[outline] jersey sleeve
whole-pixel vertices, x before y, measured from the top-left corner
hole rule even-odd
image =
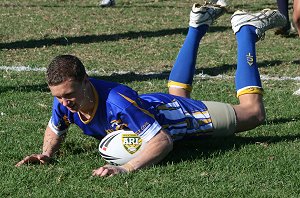
[[[157,122],[152,114],[141,106],[138,106],[137,103],[133,103],[135,104],[130,105],[125,109],[122,112],[120,117],[122,121],[126,123],[130,129],[140,136],[141,138],[147,142],[158,133],[161,129],[162,128],[158,122]]]
[[[124,91],[125,90],[118,91],[114,93],[113,99],[110,98],[110,105],[109,103],[110,108],[109,109],[111,117],[110,121],[113,126],[118,126],[118,124],[123,124],[138,135],[145,141],[147,142],[155,136],[162,128],[158,122],[157,122],[149,104],[141,99],[139,97],[136,92],[129,89]],[[118,129],[117,127],[113,128]]]
[[[48,125],[54,133],[55,133],[59,136],[60,136],[67,132],[70,124],[71,122],[68,115],[68,111],[65,107],[60,104],[56,98],[54,98],[52,110],[52,115],[49,121]]]

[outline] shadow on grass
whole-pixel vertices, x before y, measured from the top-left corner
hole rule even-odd
[[[298,115],[290,115],[290,117],[288,118],[279,118],[267,120],[267,125],[271,125],[269,124],[275,125],[282,124],[290,122],[293,122],[300,121],[300,114]]]
[[[171,162],[174,163],[178,163],[184,161],[189,161],[197,159],[206,159],[217,155],[221,155],[228,151],[232,151],[233,150],[237,151],[242,148],[246,145],[252,144],[256,144],[260,146],[266,146],[270,144],[275,144],[281,142],[291,142],[300,139],[300,130],[298,135],[274,136],[245,137],[237,136],[230,137],[219,139],[209,138],[198,140],[188,140],[179,142],[174,144],[174,148],[172,152],[167,156],[168,157],[159,164],[166,165]]]
[[[17,8],[15,7],[24,8],[38,8],[42,7],[47,8],[93,8],[99,8],[99,10],[106,9],[114,10],[119,9],[123,9],[139,7],[146,8],[165,8],[166,6],[169,8],[180,8],[187,7],[181,4],[177,5],[167,5],[161,4],[162,0],[159,1],[161,2],[142,2],[144,1],[138,2],[119,2],[113,7],[101,7],[96,3],[93,5],[82,5],[73,3],[71,4],[58,4],[60,3],[53,4],[55,3],[49,4],[38,4],[18,3],[0,3],[0,7],[9,8],[7,7]]]
[[[259,143],[274,144],[280,142],[286,142],[293,141],[300,138],[300,129],[299,134],[295,135],[273,136],[244,137],[238,135],[224,138],[198,137],[194,139],[190,139],[179,141],[174,144],[174,149],[168,158],[176,159],[176,158],[180,157],[180,160],[186,158],[186,160],[193,159],[197,156],[197,158],[209,157],[213,153],[219,150],[219,153],[223,153],[229,150],[233,149],[238,150],[246,145]],[[67,141],[63,148],[68,152],[75,155],[86,152],[90,152],[95,151],[95,144],[97,148],[97,140],[93,140],[93,142],[86,141],[84,145],[79,144],[75,142]],[[292,122],[300,122],[300,114],[298,115],[291,115],[291,117],[272,119],[268,120],[267,125],[272,124],[282,124]]]
[[[221,155],[227,152],[232,150],[237,151],[242,148],[246,145],[255,144],[259,146],[267,146],[270,144],[274,144],[282,142],[292,142],[300,138],[300,130],[299,133],[295,135],[271,136],[245,137],[239,136],[235,136],[223,138],[199,137],[194,139],[184,140],[174,143],[174,150],[159,164],[164,166],[170,163],[179,163],[183,161],[191,161],[197,159],[205,159],[210,158],[217,155]],[[97,150],[99,142],[91,137],[91,140],[85,140],[84,143],[80,143],[75,140],[67,140],[63,145],[61,150],[58,154],[58,158],[64,158],[66,154],[69,155],[80,155],[88,152],[93,153],[97,156],[98,152]],[[283,118],[272,120],[269,122],[278,124],[299,121],[300,121],[300,115],[292,116],[292,118]],[[54,159],[49,163],[54,164],[59,163],[59,159]]]
[[[294,60],[292,63],[300,65],[300,60]]]
[[[73,4],[67,5],[66,4],[62,5],[57,4],[53,5],[43,4],[30,4],[12,3],[2,3],[1,2],[0,7],[9,8],[42,8],[40,7],[49,8],[76,8],[74,7],[81,8],[98,8],[96,7],[100,8],[100,6],[96,5],[77,5]]]
[[[123,39],[128,39],[128,40],[140,38],[163,37],[163,36],[179,34],[187,34],[188,28],[176,28],[172,29],[167,29],[155,31],[140,31],[136,32],[132,31],[127,32],[118,34],[114,34],[92,35],[88,35],[71,37],[65,36],[66,37],[50,38],[46,38],[34,40],[24,40],[7,43],[0,43],[0,49],[13,49],[36,48],[41,48],[45,46],[59,45],[66,46],[64,45],[81,44],[96,43],[100,42],[109,41],[117,41]],[[221,26],[215,26],[209,28],[209,32],[213,32],[224,31],[231,27]]]
[[[199,138],[195,140],[184,140],[174,144],[174,149],[172,153],[161,163],[165,164],[171,161],[176,163],[187,160],[199,159],[203,159],[208,158],[216,154],[221,154],[231,150],[238,150],[246,145],[253,144],[266,145],[271,144],[275,144],[281,142],[291,142],[300,139],[300,129],[298,134],[294,135],[274,136],[267,136],[249,137],[235,136],[223,138],[213,138],[207,137]],[[281,124],[293,122],[300,122],[300,114],[298,115],[292,115],[289,117],[284,117],[276,119],[270,119],[267,124]]]
[[[300,130],[298,135],[272,136],[247,137],[235,136],[224,138],[209,138],[209,137],[193,140],[186,140],[180,141],[175,143],[173,151],[159,164],[165,166],[170,163],[179,163],[183,161],[191,161],[197,159],[206,159],[217,155],[221,155],[227,152],[233,150],[237,151],[242,148],[246,145],[253,144],[260,146],[267,146],[270,144],[275,144],[281,142],[291,142],[300,139]],[[63,147],[63,151],[59,154],[59,158],[64,157],[64,153],[68,153],[68,155],[79,155],[83,153],[89,152],[93,152],[97,155],[97,143],[90,144],[86,145],[81,145],[76,142],[66,142]],[[58,160],[54,160],[50,163],[58,163]]]
[[[28,85],[24,85],[8,86],[0,86],[0,93],[3,93],[11,91],[14,92],[49,92],[49,89],[46,83],[42,84]]]
[[[119,2],[113,7],[102,8],[96,3],[93,5],[84,5],[72,3],[73,4],[55,3],[49,4],[41,3],[37,4],[19,3],[2,3],[1,2],[0,7],[4,7],[6,8],[8,7],[33,8],[37,7],[54,8],[99,8],[99,10],[104,9],[108,9],[112,10],[119,9],[125,9],[138,7],[147,8],[166,8],[164,7],[173,8],[186,8],[190,6],[191,8],[192,4],[188,3],[184,4],[178,4],[174,5],[166,4],[168,5],[162,4],[165,0],[161,0],[158,2],[141,1],[137,2]],[[234,8],[228,7],[230,8],[229,13],[233,12],[234,10],[241,9],[245,9],[249,11],[257,11],[264,8],[277,9],[278,9],[276,2],[272,3],[266,2],[260,2],[260,4],[253,4],[245,3],[241,2],[243,3],[238,3],[234,4]],[[292,9],[293,5],[292,2],[289,2],[289,9]],[[259,9],[258,10],[257,5],[260,5]],[[164,2],[168,2],[170,1],[166,1]]]

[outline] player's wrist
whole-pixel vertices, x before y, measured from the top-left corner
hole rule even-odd
[[[51,154],[47,152],[42,152],[41,155],[46,156],[49,158],[52,158],[52,154]]]
[[[125,170],[127,171],[125,172],[131,173],[129,172],[134,172],[136,170],[134,166],[134,165],[129,162],[126,163],[126,164],[119,166],[122,168]]]

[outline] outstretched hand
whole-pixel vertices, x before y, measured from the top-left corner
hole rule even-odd
[[[43,164],[47,163],[52,159],[49,156],[41,154],[33,154],[29,156],[27,156],[22,160],[15,165],[17,167],[18,167],[24,164],[31,163],[38,163]]]
[[[129,171],[124,168],[120,166],[108,165],[106,165],[104,166],[94,170],[93,171],[92,175],[95,176],[107,177],[111,177],[115,175],[125,173],[129,173],[127,172]]]

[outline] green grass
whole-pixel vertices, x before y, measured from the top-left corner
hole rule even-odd
[[[299,97],[291,94],[299,88],[299,81],[286,81],[264,80],[266,112],[268,117],[265,124],[251,131],[239,134],[235,138],[195,140],[176,144],[173,152],[161,163],[133,174],[116,176],[112,178],[96,178],[91,176],[92,170],[105,164],[97,152],[98,142],[92,138],[82,135],[79,129],[73,126],[55,162],[46,166],[32,165],[15,168],[14,164],[29,154],[41,152],[43,134],[51,113],[52,98],[46,84],[43,72],[0,70],[0,157],[1,197],[165,197],[300,197],[300,169],[299,165],[300,133]],[[57,0],[53,1],[39,0],[31,1],[27,0],[11,1],[1,0],[0,5],[1,26],[0,33],[0,66],[29,66],[33,68],[44,68],[55,55],[62,54],[73,54],[79,56],[89,70],[99,72],[90,74],[94,77],[121,82],[134,88],[140,93],[157,92],[166,92],[167,76],[187,33],[188,16],[193,1],[139,1],[117,0],[117,7],[102,9],[97,6],[98,1],[76,0]],[[236,57],[236,44],[230,25],[230,16],[236,8],[256,11],[266,7],[276,8],[276,2],[272,0],[263,1],[255,0],[231,0],[229,12],[223,16],[210,28],[208,33],[202,41],[197,62],[197,74],[233,76],[235,71]],[[274,77],[297,77],[300,73],[299,60],[300,42],[298,37],[283,37],[275,36],[273,31],[268,31],[264,40],[257,43],[257,58],[261,74]],[[203,78],[195,77],[193,98],[204,100],[213,100],[232,103],[237,103],[234,92],[233,78]],[[139,73],[134,75],[121,72],[134,72]]]

